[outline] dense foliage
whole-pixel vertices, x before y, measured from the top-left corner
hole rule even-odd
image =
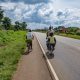
[[[54,29],[56,34],[67,37],[78,39],[80,39],[80,28],[76,27],[69,27],[65,28],[64,26],[60,26],[55,28]]]
[[[55,28],[54,27],[55,32],[68,34],[76,35],[80,35],[80,28],[76,27],[69,27],[65,28],[64,26],[60,26]]]
[[[0,24],[2,20],[4,15],[3,14],[4,11],[1,9],[1,5],[0,8]]]

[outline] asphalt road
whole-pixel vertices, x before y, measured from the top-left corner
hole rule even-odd
[[[48,57],[51,63],[54,68],[55,71],[57,75],[60,80],[80,80],[80,40],[69,38],[59,36],[55,36],[57,40],[57,43],[55,49],[53,53],[54,53],[54,57]],[[45,51],[46,52],[47,52],[46,43],[46,35],[43,33],[35,33],[40,42],[42,46]]]

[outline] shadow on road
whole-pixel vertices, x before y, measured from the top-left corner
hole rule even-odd
[[[54,57],[54,52],[53,54],[49,54],[49,52],[46,52],[46,54],[48,58],[49,59],[55,58]]]
[[[27,52],[29,51],[26,51],[26,53],[25,51],[23,55],[29,55],[32,51]]]

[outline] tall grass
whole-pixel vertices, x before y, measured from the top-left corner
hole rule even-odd
[[[0,80],[11,80],[11,77],[13,73],[16,69],[17,64],[21,56],[24,51],[24,50],[26,47],[25,38],[26,32],[24,31],[15,31],[17,32],[11,31],[0,31],[0,46],[1,44],[0,51]]]
[[[75,35],[62,33],[61,35],[61,33],[58,35],[63,36],[76,39],[80,39],[80,36],[79,35]]]

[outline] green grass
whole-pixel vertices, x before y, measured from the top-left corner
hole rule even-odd
[[[79,35],[75,35],[69,34],[62,33],[58,34],[58,35],[67,37],[76,39],[80,39],[80,36]]]
[[[25,31],[19,31],[13,32],[15,31],[0,31],[0,46],[1,44],[0,51],[0,80],[11,80],[11,78],[15,70],[16,70],[17,64],[21,56],[24,51],[24,50],[26,47],[25,37],[26,33]]]

